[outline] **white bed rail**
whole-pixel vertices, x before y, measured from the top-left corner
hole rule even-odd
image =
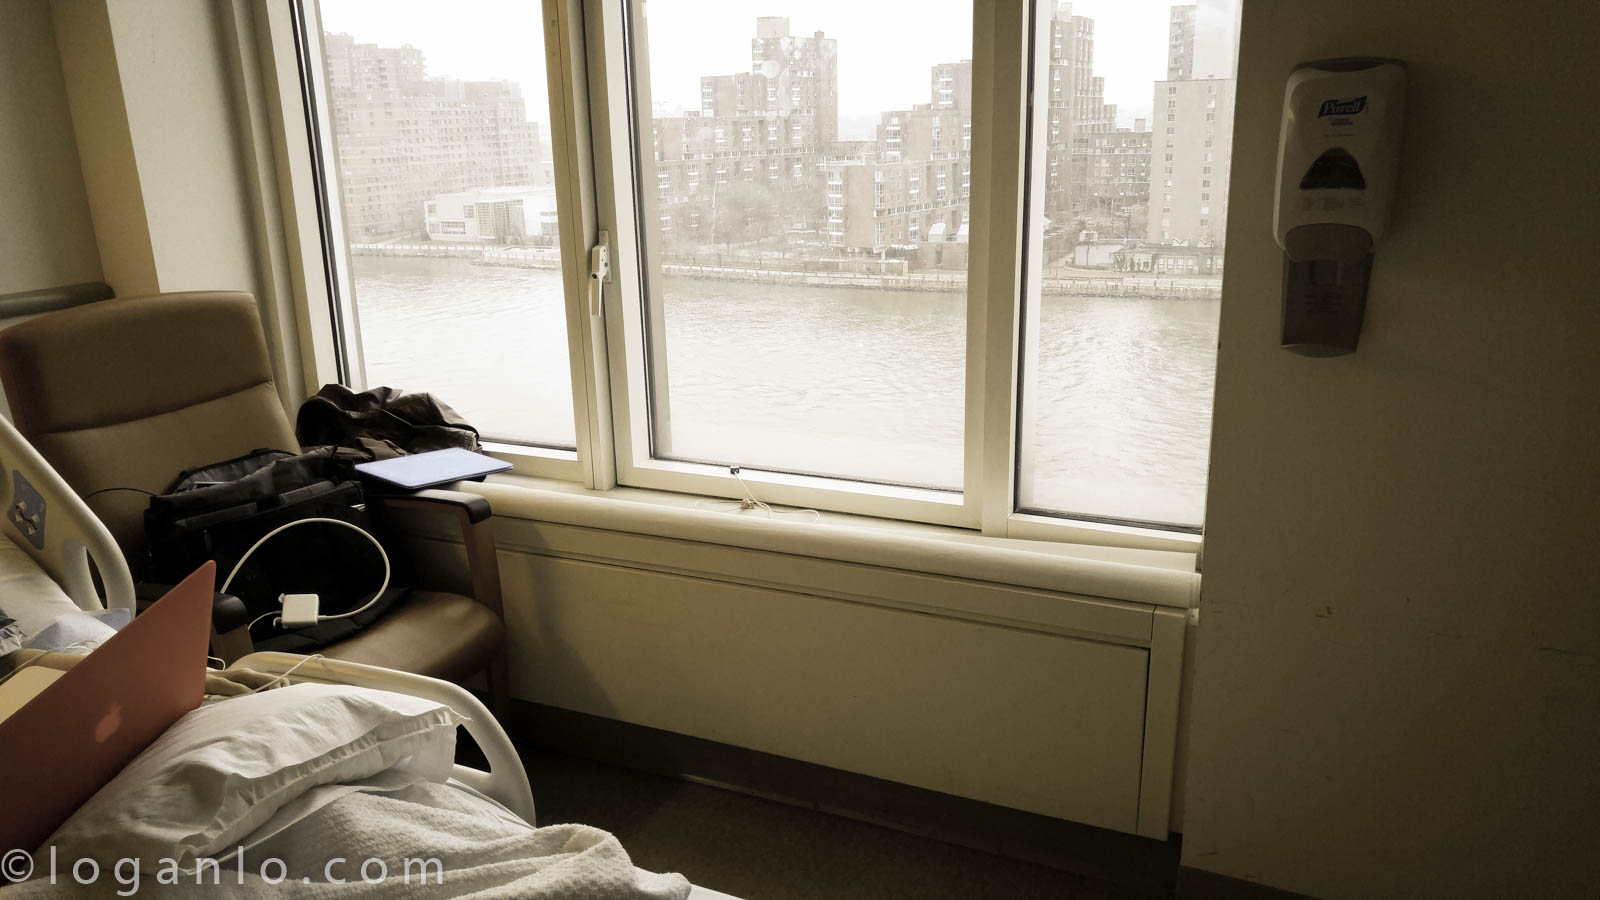
[[[94,612],[107,608],[135,610],[134,584],[122,552],[105,526],[29,442],[5,419],[0,417],[0,499],[3,503],[4,519],[0,524],[5,536],[24,549],[82,610]],[[96,591],[90,558],[107,593],[103,602]]]
[[[448,706],[465,719],[463,725],[485,755],[490,771],[456,765],[453,775],[455,779],[495,800],[532,825],[536,825],[534,802],[525,769],[509,738],[494,716],[474,695],[457,685],[438,679],[390,669],[332,659],[263,650],[236,660],[234,667],[281,675],[293,670],[291,680],[351,685],[401,693],[434,701]]]

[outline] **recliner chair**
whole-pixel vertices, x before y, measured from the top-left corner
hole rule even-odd
[[[0,332],[0,377],[16,426],[85,501],[115,537],[137,580],[146,555],[143,516],[148,494],[163,492],[183,469],[244,455],[257,448],[300,449],[274,384],[256,304],[251,294],[236,292],[187,292],[108,300],[34,318]],[[318,650],[323,656],[459,681],[485,671],[495,712],[504,713],[507,689],[499,573],[486,499],[462,492],[431,490],[403,496],[369,498],[369,507],[433,511],[454,517],[462,530],[473,596],[413,588],[386,614],[353,637]],[[216,635],[213,652],[229,660],[250,651],[247,628]]]

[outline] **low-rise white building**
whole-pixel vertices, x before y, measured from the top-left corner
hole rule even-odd
[[[554,187],[499,187],[437,195],[424,203],[425,228],[430,241],[509,244],[543,246],[554,242],[559,234]]]

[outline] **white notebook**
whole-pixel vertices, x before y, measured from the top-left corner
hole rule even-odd
[[[482,476],[511,469],[513,465],[486,455],[457,448],[446,449],[357,464],[354,469],[361,474],[404,488],[414,490]]]

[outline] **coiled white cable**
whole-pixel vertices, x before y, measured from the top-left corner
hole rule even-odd
[[[280,683],[287,683],[290,675],[306,664],[314,660],[324,660],[324,656],[320,654],[311,654],[297,662],[287,670],[249,692],[253,694],[275,686]]]
[[[729,472],[737,479],[746,497],[741,500],[720,501],[698,500],[695,504],[696,509],[732,512],[756,509],[763,511],[769,519],[780,516],[808,514],[812,517],[808,524],[820,521],[820,514],[817,510],[804,508],[790,509],[775,509],[764,501],[756,499],[748,484],[743,480],[740,466],[729,466]]]
[[[234,578],[253,554],[270,539],[280,533],[296,526],[315,523],[335,524],[354,530],[368,539],[377,549],[383,561],[384,571],[380,588],[367,603],[356,609],[343,613],[317,616],[317,621],[351,617],[365,611],[377,602],[387,588],[391,577],[391,567],[389,557],[379,541],[368,531],[348,521],[326,517],[310,517],[285,523],[268,532],[259,539],[244,553],[223,582],[218,592],[226,594]],[[279,615],[279,610],[258,617],[247,626],[247,632],[261,621]]]

